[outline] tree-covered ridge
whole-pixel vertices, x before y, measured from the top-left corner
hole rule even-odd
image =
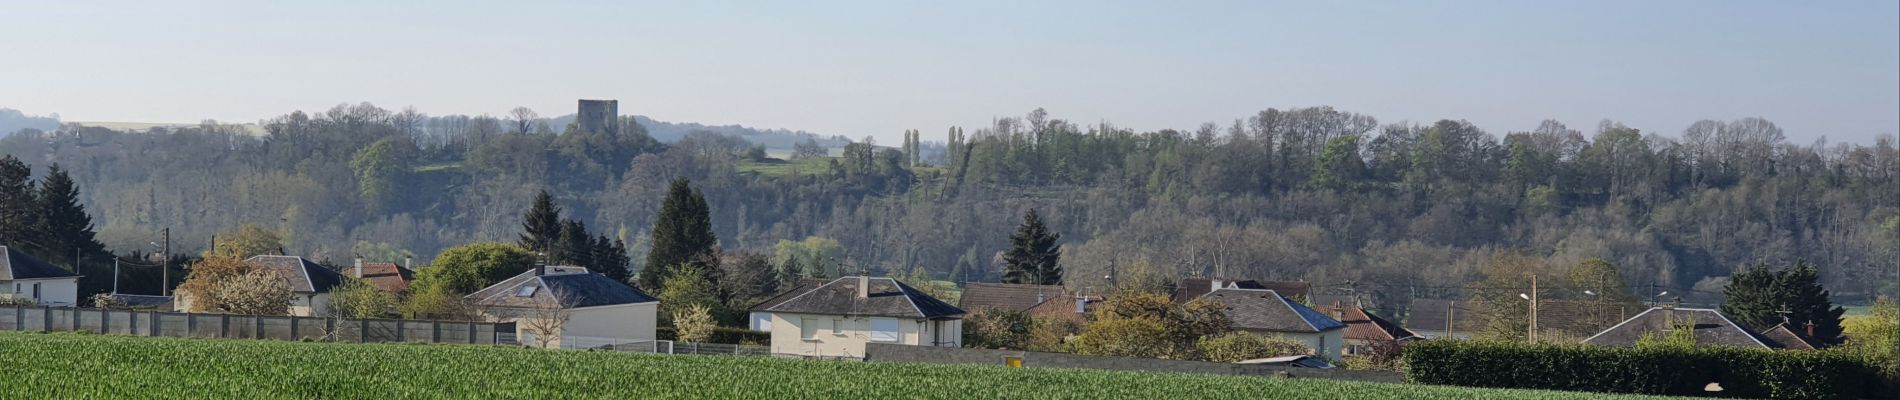
[[[1163,274],[1313,280],[1325,291],[1349,281],[1379,297],[1452,296],[1498,251],[1511,248],[1537,258],[1555,275],[1594,257],[1613,263],[1630,286],[1670,288],[1680,293],[1720,293],[1719,277],[1746,263],[1808,261],[1838,297],[1895,289],[1900,233],[1900,154],[1891,135],[1870,144],[1789,144],[1781,130],[1765,120],[1702,121],[1671,137],[1604,122],[1590,135],[1551,121],[1532,131],[1495,135],[1463,121],[1382,125],[1373,117],[1323,107],[1268,111],[1194,129],[1138,132],[1109,124],[1079,125],[1036,111],[981,127],[952,128],[942,142],[905,141],[901,149],[856,142],[820,163],[822,172],[756,173],[767,160],[742,139],[701,132],[664,145],[627,120],[619,133],[557,130],[539,120],[425,115],[363,104],[310,113],[296,112],[266,122],[263,137],[215,124],[163,132],[117,132],[89,127],[17,134],[0,141],[0,151],[31,163],[69,166],[104,243],[122,253],[148,242],[165,226],[187,250],[222,229],[249,222],[279,230],[290,253],[344,262],[358,241],[389,245],[428,258],[446,246],[475,241],[518,241],[523,216],[540,190],[548,189],[568,217],[625,242],[634,264],[648,259],[652,228],[674,178],[689,178],[702,196],[721,249],[766,251],[781,240],[833,239],[843,247],[836,264],[906,277],[920,268],[936,279],[996,281],[1020,215],[1034,207],[1050,231],[1062,233],[1061,269],[1074,287],[1107,287],[1102,277],[1146,267]]]

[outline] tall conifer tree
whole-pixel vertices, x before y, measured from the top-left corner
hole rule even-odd
[[[553,246],[561,237],[563,228],[560,208],[554,205],[550,194],[545,190],[541,190],[537,196],[530,210],[524,215],[522,224],[524,231],[520,238],[521,244],[533,251],[540,252],[551,252]]]
[[[709,208],[702,194],[692,188],[688,179],[678,178],[672,182],[652,232],[652,248],[637,278],[640,288],[657,292],[663,288],[664,279],[672,268],[716,253],[717,239],[711,228]]]
[[[1031,209],[1024,216],[1023,222],[1011,237],[1011,247],[1005,254],[1005,270],[1002,279],[1004,283],[1052,285],[1059,285],[1062,281],[1062,270],[1059,264],[1060,253],[1059,234],[1049,231],[1035,210]]]

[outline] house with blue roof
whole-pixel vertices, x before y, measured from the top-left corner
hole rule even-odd
[[[631,286],[582,267],[564,266],[539,266],[466,296],[466,300],[475,306],[489,321],[513,325],[519,342],[530,346],[556,348],[580,348],[648,344],[655,340],[659,300]]]
[[[1235,329],[1264,335],[1284,337],[1305,343],[1317,355],[1332,360],[1340,359],[1347,325],[1318,311],[1285,297],[1270,289],[1247,289],[1230,287],[1210,291],[1197,299],[1214,301],[1222,304]]]

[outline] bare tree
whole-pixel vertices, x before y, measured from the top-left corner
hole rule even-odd
[[[564,326],[570,316],[570,311],[551,296],[546,296],[535,299],[532,305],[515,310],[514,317],[516,323],[521,331],[532,336],[532,346],[546,348],[560,340]]]
[[[509,114],[517,128],[517,132],[524,134],[531,133],[535,124],[541,117],[533,110],[524,106],[518,106],[510,110]]]

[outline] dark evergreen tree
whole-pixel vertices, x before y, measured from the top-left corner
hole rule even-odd
[[[521,244],[533,251],[540,252],[550,252],[556,241],[560,240],[563,228],[560,208],[554,205],[550,194],[545,190],[541,190],[537,196],[530,210],[524,215],[522,224],[524,231],[520,238]]]
[[[561,222],[560,227],[559,239],[551,246],[551,259],[560,264],[588,267],[590,269],[594,268],[592,236],[588,234],[584,223],[577,220],[568,219]]]
[[[628,268],[629,259],[624,243],[616,239],[611,238],[606,235],[600,235],[592,242],[593,264],[589,269],[624,283],[630,275]]]
[[[663,288],[663,279],[673,267],[712,256],[716,253],[717,239],[712,230],[708,206],[702,194],[691,187],[690,181],[684,178],[673,180],[652,231],[652,248],[637,278],[640,287],[656,293]]]
[[[37,198],[38,226],[33,230],[41,234],[38,242],[43,248],[41,253],[53,260],[70,261],[75,254],[88,256],[104,254],[104,245],[96,240],[91,217],[80,202],[78,187],[65,170],[55,164],[49,167],[47,175],[39,186]],[[79,266],[73,265],[74,271],[78,271]]]
[[[1721,309],[1722,313],[1744,324],[1757,329],[1767,329],[1777,324],[1788,323],[1792,331],[1805,332],[1808,323],[1814,325],[1814,339],[1828,345],[1841,343],[1843,308],[1832,305],[1829,292],[1819,284],[1816,270],[1805,263],[1797,263],[1794,267],[1776,271],[1761,263],[1732,275],[1730,284],[1723,290],[1727,298]]]
[[[1031,209],[1024,216],[1024,221],[1010,238],[1011,248],[1005,253],[1005,267],[1002,279],[1003,283],[1054,285],[1059,285],[1062,281],[1062,270],[1059,264],[1060,253],[1059,234],[1049,231],[1035,210]]]
[[[32,250],[37,247],[35,229],[39,227],[35,185],[31,177],[31,167],[11,155],[0,156],[0,243],[18,249]]]

